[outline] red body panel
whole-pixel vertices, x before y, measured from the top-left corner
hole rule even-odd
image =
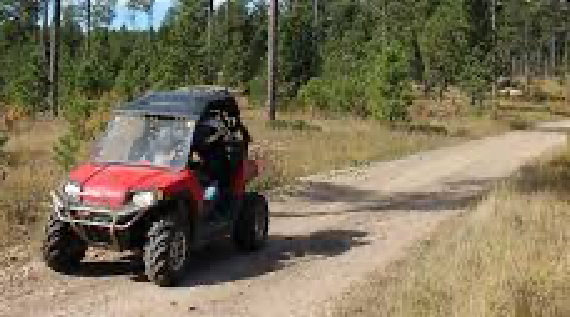
[[[204,198],[204,190],[193,171],[189,170],[174,171],[162,168],[143,166],[108,165],[85,164],[72,171],[69,178],[81,185],[83,202],[92,205],[105,206],[114,209],[119,208],[125,204],[128,192],[146,190],[161,190],[167,197],[184,192],[188,192],[195,202],[200,206]],[[259,162],[247,159],[242,161],[235,174],[232,178],[232,191],[240,197],[245,191],[245,185],[259,174]]]
[[[232,190],[236,195],[240,195],[244,193],[246,184],[259,175],[259,163],[256,161],[247,159],[242,161],[235,174],[232,183]]]
[[[126,194],[131,191],[144,190],[160,190],[166,195],[174,195],[183,191],[188,191],[196,202],[203,201],[204,188],[202,188],[193,172],[189,170],[174,171],[161,168],[157,168],[142,166],[106,165],[99,165],[87,164],[81,166],[70,173],[70,180],[80,183],[83,193],[82,198],[84,202],[93,205],[102,205],[117,208],[125,204]]]

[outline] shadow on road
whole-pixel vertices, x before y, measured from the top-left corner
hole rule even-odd
[[[463,209],[469,205],[479,202],[492,184],[501,179],[497,178],[483,178],[444,182],[443,186],[437,190],[410,192],[399,192],[384,194],[380,191],[356,188],[351,186],[335,184],[324,182],[311,182],[310,187],[294,196],[308,202],[317,204],[338,203],[345,203],[351,206],[341,210],[328,211],[311,211],[289,212],[285,211],[271,214],[272,218],[298,218],[340,215],[350,213],[392,211],[427,211],[431,212],[447,210]]]
[[[87,277],[107,277],[134,274],[132,273],[142,272],[143,268],[142,263],[138,257],[132,256],[126,256],[114,261],[102,260],[101,261],[95,260],[83,261],[79,270],[72,275]]]
[[[312,259],[334,257],[342,254],[354,248],[368,244],[364,239],[367,235],[365,231],[347,230],[325,230],[323,231],[316,231],[308,235],[272,235],[266,248],[263,252],[248,254],[242,254],[235,250],[229,241],[222,241],[213,244],[207,249],[202,252],[189,268],[187,277],[181,286],[212,285],[232,281],[246,279],[278,271],[296,262]]]
[[[271,235],[266,248],[260,252],[247,254],[240,253],[234,247],[229,239],[216,241],[203,250],[193,253],[186,276],[179,287],[187,287],[203,285],[211,285],[254,277],[277,271],[297,261],[319,258],[325,258],[337,256],[353,248],[368,244],[362,239],[367,236],[367,232],[350,230],[325,230],[314,232],[308,235]],[[83,261],[80,271],[73,273],[74,276],[102,278],[116,276],[129,276],[134,281],[145,281],[143,277],[143,266],[140,258],[133,256],[125,256],[116,261]]]
[[[278,271],[294,263],[308,260],[338,256],[354,248],[368,244],[365,239],[368,234],[364,231],[350,230],[320,230],[307,235],[271,235],[267,246],[262,252],[246,254],[237,252],[229,239],[213,242],[206,249],[193,253],[186,276],[179,287],[190,287],[202,285],[212,285],[255,277]],[[423,211],[430,212],[463,208],[479,201],[497,179],[493,177],[444,182],[443,186],[434,187],[431,191],[401,192],[386,194],[376,190],[369,190],[323,182],[312,182],[310,188],[298,193],[297,197],[316,205],[331,203],[347,203],[346,208],[337,208],[338,210],[313,211],[309,209],[297,212],[277,212],[272,214],[272,218],[290,218],[337,215],[351,213],[393,211]],[[128,256],[115,261],[86,261],[75,275],[89,277],[129,276],[135,281],[142,281],[143,266],[140,258]]]

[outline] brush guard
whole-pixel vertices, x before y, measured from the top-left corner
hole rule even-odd
[[[51,192],[53,202],[52,207],[55,214],[59,220],[69,223],[74,231],[85,241],[91,245],[102,244],[84,229],[88,226],[107,229],[110,239],[110,243],[113,249],[120,251],[122,250],[119,235],[122,231],[128,228],[143,216],[149,207],[141,208],[140,207],[128,206],[121,210],[113,210],[99,207],[89,206],[82,206],[72,205],[63,201],[56,193]]]

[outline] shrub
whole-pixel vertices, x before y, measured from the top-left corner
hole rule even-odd
[[[412,104],[411,87],[411,83],[409,82],[410,64],[404,50],[396,45],[386,48],[374,58],[370,68],[366,74],[366,87],[365,91],[366,99],[366,109],[371,116],[377,119],[392,121],[408,119],[408,107]]]
[[[57,143],[54,147],[54,159],[60,167],[66,171],[69,171],[77,162],[77,158],[81,145],[81,141],[75,131],[71,131],[63,136],[59,138]]]
[[[250,102],[257,106],[263,106],[266,100],[267,93],[267,89],[266,76],[258,76],[251,80],[247,84],[248,96]]]
[[[408,58],[402,49],[397,45],[393,45],[372,56],[367,63],[363,63],[354,69],[349,76],[331,73],[322,77],[310,79],[300,90],[298,96],[298,102],[306,107],[337,112],[349,112],[364,117],[372,117],[377,119],[393,121],[406,119],[408,115],[408,108],[412,102],[411,87],[409,80],[410,66]]]
[[[99,97],[104,91],[109,91],[112,85],[111,74],[107,63],[103,63],[94,53],[89,58],[81,62],[76,73],[76,79],[75,84],[77,89],[83,94],[93,97]]]
[[[47,95],[45,90],[46,86],[47,78],[45,71],[46,65],[41,52],[35,47],[25,48],[32,53],[23,55],[20,59],[14,62],[16,76],[7,83],[7,95],[13,103],[24,109],[26,113],[30,113],[39,110],[44,103],[44,99]]]
[[[99,106],[92,103],[79,96],[77,96],[68,104],[63,113],[64,117],[70,126],[69,132],[60,138],[54,148],[54,159],[60,167],[68,172],[77,162],[84,144],[94,138],[104,125],[107,118],[108,108]]]
[[[316,78],[312,79],[304,86],[300,90],[298,94],[298,101],[306,107],[335,112],[349,112],[360,115],[367,115],[364,111],[365,107],[364,91],[363,86],[359,78],[355,77],[340,76],[333,78]]]
[[[115,81],[115,89],[123,96],[130,100],[142,93],[150,88],[149,77],[151,75],[149,62],[145,58],[144,53],[135,51],[126,59],[118,76]],[[167,82],[161,82],[156,84],[158,86],[168,87],[174,84]],[[170,78],[171,74],[166,77]]]
[[[485,93],[489,91],[493,77],[492,66],[492,61],[489,60],[490,58],[489,54],[484,54],[482,50],[475,48],[466,58],[466,64],[463,68],[462,73],[458,76],[461,80],[461,87],[470,97],[472,106],[477,106],[479,107],[473,110],[480,111],[483,104]]]

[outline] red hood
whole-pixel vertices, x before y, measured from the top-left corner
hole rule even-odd
[[[112,207],[118,207],[125,203],[126,195],[129,191],[136,190],[149,190],[158,189],[165,190],[171,184],[176,183],[183,176],[178,172],[157,168],[119,165],[96,165],[88,164],[81,166],[70,173],[70,180],[80,183],[84,193],[82,196],[83,201],[95,205],[106,205]]]

